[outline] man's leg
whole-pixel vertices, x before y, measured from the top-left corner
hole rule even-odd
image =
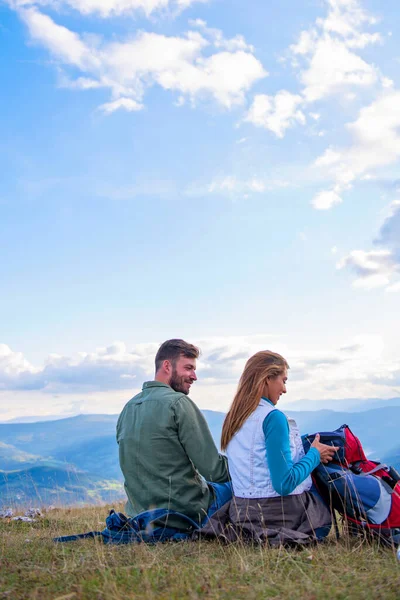
[[[208,510],[207,515],[203,523],[204,524],[208,519],[212,515],[231,499],[233,494],[232,490],[232,486],[231,482],[227,482],[222,484],[218,483],[207,482],[209,486],[212,490],[214,494],[214,499]]]

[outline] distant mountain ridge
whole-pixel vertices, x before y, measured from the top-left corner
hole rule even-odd
[[[342,399],[314,400],[304,399],[292,402],[286,402],[286,398],[281,399],[279,408],[284,411],[315,411],[328,410],[336,412],[362,412],[378,408],[400,406],[400,396],[387,399],[377,398],[352,398]],[[62,416],[58,415],[34,416],[24,416],[18,417],[5,421],[0,421],[0,425],[38,423],[49,421],[55,421],[69,419],[84,416],[97,416],[92,414],[80,413],[82,414]],[[206,414],[226,414],[219,411],[207,410],[201,411]],[[100,415],[98,416],[109,417],[118,417],[118,415]]]
[[[54,503],[57,498],[65,504],[98,502],[123,496],[122,475],[119,468],[118,453],[115,432],[118,415],[90,414],[49,421],[25,423],[0,423],[0,506],[8,503],[25,501],[29,498],[36,498],[37,503]],[[400,421],[400,406],[395,405],[356,413],[327,410],[311,411],[283,411],[295,419],[302,434],[335,429],[345,423],[349,425],[362,442],[367,453],[372,458],[385,460],[400,470],[400,449],[398,445]],[[203,410],[216,444],[218,447],[225,414],[221,412]]]
[[[366,398],[362,399],[358,398],[336,399],[324,400],[309,400],[305,399],[286,403],[285,400],[282,404],[282,411],[310,411],[331,410],[338,412],[363,412],[369,410],[380,408],[400,406],[400,397],[394,397],[389,399],[373,398]]]
[[[73,414],[71,415],[57,415],[35,416],[25,416],[17,417],[4,421],[0,421],[0,424],[27,423],[43,422],[50,421],[59,420],[76,416],[80,415]]]

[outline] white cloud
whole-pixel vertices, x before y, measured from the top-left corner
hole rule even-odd
[[[221,29],[208,27],[206,21],[199,19],[189,20],[190,26],[200,29],[208,38],[212,40],[213,45],[217,48],[228,50],[229,52],[233,52],[239,50],[254,52],[254,46],[248,44],[242,35],[236,35],[234,38],[226,39]]]
[[[138,345],[132,351],[128,351],[123,342],[117,342],[105,348],[99,348],[92,352],[80,352],[76,356],[68,357],[51,354],[42,368],[36,368],[26,361],[21,353],[14,352],[3,343],[0,347],[0,389],[19,390],[44,390],[48,392],[65,392],[121,389],[125,389],[131,385],[126,383],[127,375],[130,379],[141,378],[152,372],[152,361],[149,355],[149,345]],[[152,345],[150,349],[154,356],[156,345]]]
[[[349,50],[342,41],[333,39],[323,39],[318,42],[311,58],[309,68],[302,72],[300,79],[304,87],[303,92],[306,102],[314,102],[342,90],[346,87],[355,85],[360,86],[369,86],[377,82],[378,76],[375,68],[367,63],[361,58]]]
[[[194,104],[203,98],[211,97],[224,108],[228,109],[244,103],[246,94],[255,82],[267,75],[261,64],[244,43],[236,46],[232,51],[224,50],[209,54],[210,47],[216,42],[195,31],[190,31],[180,37],[167,36],[148,32],[140,32],[130,40],[108,42],[98,36],[83,36],[55,23],[51,18],[34,8],[18,10],[27,25],[32,39],[46,48],[61,68],[70,72],[68,76],[63,75],[63,85],[67,80],[70,86],[85,89],[97,87],[109,88],[113,98],[101,107],[108,113],[120,108],[127,110],[140,110],[146,89],[156,84],[167,90],[177,92],[181,99],[188,98]],[[73,69],[80,71],[76,77]],[[207,49],[207,55],[202,53]]]
[[[382,248],[375,250],[366,251],[362,250],[355,250],[351,252],[337,263],[337,269],[349,268],[356,276],[353,285],[359,288],[370,289],[375,288],[384,287],[386,292],[395,292],[400,291],[400,281],[397,281],[400,276],[400,200],[395,200],[390,204],[387,216],[382,225],[378,237],[374,242]]]
[[[15,352],[5,344],[0,343],[0,390],[5,389],[12,389],[15,382],[22,379],[25,380],[27,389],[31,389],[35,375],[41,371],[35,368],[23,355],[21,352]]]
[[[389,90],[384,92],[369,106],[362,108],[356,121],[346,126],[352,137],[352,144],[344,148],[329,148],[315,161],[315,166],[322,169],[325,173],[326,178],[333,180],[335,189],[321,192],[320,196],[327,198],[332,198],[350,187],[357,179],[373,178],[377,169],[394,164],[400,159],[400,90]]]
[[[267,187],[264,181],[257,178],[253,178],[246,180],[239,179],[235,176],[227,176],[220,178],[216,178],[208,185],[208,193],[223,193],[225,192],[239,194],[250,192],[260,193],[265,191]]]
[[[40,12],[33,8],[19,11],[20,16],[27,26],[32,39],[38,41],[49,50],[51,54],[62,62],[79,68],[83,70],[88,69],[99,67],[99,60],[86,44],[82,41],[78,35],[65,27],[57,24],[48,16]]]
[[[154,359],[159,343],[136,344],[129,351],[124,342],[114,342],[108,346],[98,348],[91,352],[80,352],[73,356],[49,355],[43,366],[35,367],[28,362],[20,352],[14,352],[6,344],[0,344],[0,390],[41,390],[47,393],[69,393],[129,389],[132,385],[139,386],[145,380],[152,379],[154,374]],[[254,348],[261,348],[272,337],[264,335],[250,337],[224,338],[213,338],[201,341],[202,356],[199,367],[203,380],[220,377],[225,383],[237,378],[247,358]]]
[[[370,86],[378,81],[379,74],[375,66],[368,63],[353,51],[380,41],[380,34],[364,32],[363,28],[375,24],[376,20],[362,9],[359,0],[327,0],[328,14],[324,19],[319,18],[311,29],[302,31],[296,44],[292,45],[290,49],[296,66],[301,62],[300,80],[304,87],[302,93],[306,102],[314,102],[350,87],[363,87]]]
[[[293,94],[285,90],[282,90],[274,96],[270,96],[262,94],[256,95],[250,108],[245,118],[245,121],[252,122],[254,125],[268,129],[274,133],[281,139],[284,135],[286,130],[295,123],[304,124],[306,120],[303,112],[298,108],[302,101],[301,96]]]
[[[13,5],[18,7],[37,6],[47,7],[51,9],[60,11],[68,7],[79,12],[84,15],[95,14],[103,18],[125,14],[133,13],[138,11],[143,13],[148,17],[158,11],[168,11],[180,12],[195,3],[204,2],[208,0],[13,0],[9,0]]]
[[[193,196],[204,195],[204,193],[225,195],[232,198],[243,197],[247,198],[250,194],[257,193],[262,193],[280,188],[284,188],[292,185],[287,181],[269,178],[263,178],[255,176],[247,178],[241,178],[234,175],[225,175],[216,177],[209,183],[205,185],[200,183],[193,183],[187,191],[188,195]]]
[[[389,78],[385,77],[382,77],[381,82],[382,80],[382,86],[385,88],[393,88],[394,86],[394,81]]]
[[[60,87],[71,88],[69,89],[86,90],[95,89],[103,87],[102,83],[93,79],[86,77],[79,77],[74,80],[69,79],[68,77],[63,74],[60,77]]]
[[[400,263],[400,200],[394,200],[390,205],[388,209],[388,213],[381,228],[377,242],[383,245],[389,246],[396,254],[398,262]]]
[[[141,110],[143,107],[143,105],[130,98],[118,98],[120,99],[107,103],[105,103],[98,108],[107,114],[109,114],[113,112],[122,108],[123,109],[129,112]]]
[[[353,89],[370,87],[380,82],[382,86],[389,86],[389,79],[381,77],[377,68],[362,58],[356,51],[364,48],[368,45],[377,43],[381,39],[378,33],[369,33],[363,29],[375,24],[376,20],[361,7],[359,0],[324,0],[328,10],[326,18],[318,18],[312,27],[300,33],[298,41],[288,51],[302,87],[296,95],[284,89],[274,95],[257,94],[245,120],[256,125],[268,129],[282,139],[287,129],[297,124],[305,125],[306,121],[304,111],[311,103],[315,103],[335,94],[354,94]],[[310,112],[311,119],[318,120],[321,115],[317,112]],[[323,136],[322,130],[318,135]]]
[[[318,210],[327,210],[338,204],[342,203],[342,198],[338,194],[333,191],[322,191],[315,196],[311,204]]]
[[[356,278],[354,282],[354,287],[369,289],[387,286],[390,282],[392,277],[396,275],[399,271],[399,266],[396,262],[392,253],[390,250],[374,250],[370,251],[354,250],[337,264],[337,269],[349,268],[356,274]]]
[[[288,394],[283,402],[304,398],[319,399],[392,395],[396,381],[386,375],[399,372],[400,364],[385,355],[385,346],[381,336],[361,334],[346,340],[337,340],[327,352],[325,336],[321,341],[321,345],[302,339],[299,345],[295,344],[292,337],[289,345],[285,343],[285,336],[260,334],[251,336],[217,337],[192,341],[200,346],[202,354],[198,362],[198,382],[192,387],[191,396],[201,407],[216,410],[227,410],[232,399],[239,379],[247,359],[258,350],[270,349],[283,354],[290,364]],[[154,377],[154,357],[158,347],[157,343],[135,345],[129,351],[123,342],[118,342],[91,352],[82,352],[73,357],[66,357],[51,355],[42,367],[34,368],[26,362],[21,353],[14,353],[6,346],[0,344],[0,358],[4,354],[17,363],[17,367],[7,373],[0,359],[0,398],[8,408],[7,419],[20,413],[32,414],[32,404],[41,406],[41,410],[51,414],[82,411],[88,412],[118,412],[129,398],[140,389],[143,382]],[[9,400],[10,396],[13,400],[11,410]]]

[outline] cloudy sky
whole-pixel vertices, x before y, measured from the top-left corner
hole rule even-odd
[[[301,399],[319,400],[322,408],[340,399],[400,396],[400,56],[398,0],[184,0],[0,0],[0,241],[0,420],[22,415],[73,414],[80,412],[118,412],[144,381],[153,377],[153,357],[159,343],[170,337],[182,337],[201,346],[203,352],[192,397],[202,408],[226,410],[247,356],[265,347],[285,354],[291,366],[288,395],[282,405]]]

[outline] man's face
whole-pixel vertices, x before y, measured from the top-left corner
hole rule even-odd
[[[172,367],[172,373],[169,385],[177,392],[181,392],[187,395],[193,382],[197,380],[196,372],[196,359],[188,358],[181,356]]]

